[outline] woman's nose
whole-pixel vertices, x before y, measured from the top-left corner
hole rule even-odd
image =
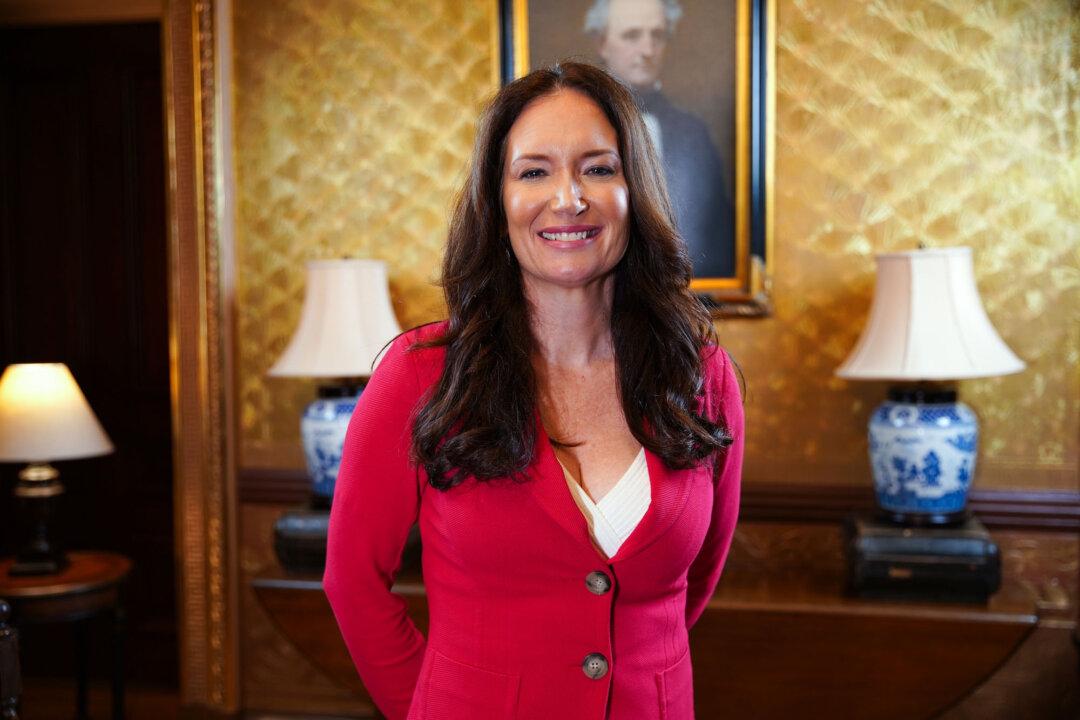
[[[551,209],[556,212],[571,212],[576,215],[587,209],[588,204],[583,194],[581,185],[574,176],[565,176],[557,183],[551,202]]]

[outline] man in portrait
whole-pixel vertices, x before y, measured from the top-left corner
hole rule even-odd
[[[678,0],[596,0],[586,13],[584,30],[593,40],[606,68],[633,88],[641,103],[650,134],[663,163],[679,229],[687,244],[693,261],[695,277],[729,277],[735,274],[734,217],[731,200],[725,186],[725,164],[710,136],[708,128],[700,118],[678,107],[662,91],[660,78],[667,46],[672,39],[683,10]]]

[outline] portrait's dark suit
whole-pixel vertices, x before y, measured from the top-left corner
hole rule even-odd
[[[711,139],[706,124],[697,117],[677,107],[661,92],[657,90],[637,93],[644,111],[654,116],[659,124],[664,168],[680,232],[688,245],[696,277],[729,277],[735,274],[734,225],[733,207],[725,184],[726,165]]]

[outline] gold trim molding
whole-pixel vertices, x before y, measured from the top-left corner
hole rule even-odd
[[[229,318],[225,306],[223,258],[228,249],[222,235],[224,187],[222,154],[223,104],[219,81],[217,19],[231,12],[230,0],[168,0],[163,25],[168,166],[170,371],[173,414],[175,530],[180,650],[180,700],[188,715],[227,715],[239,711],[235,482],[230,467],[234,440],[231,428]]]

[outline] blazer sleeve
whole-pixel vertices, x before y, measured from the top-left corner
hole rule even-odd
[[[717,360],[712,377],[713,407],[719,406],[721,417],[734,440],[717,461],[714,488],[714,500],[711,521],[703,546],[689,569],[686,614],[686,625],[689,630],[701,616],[717,585],[731,544],[739,509],[744,443],[744,412],[738,381],[731,361],[723,350],[718,348],[715,356]]]
[[[405,336],[399,336],[389,348],[360,397],[347,432],[330,515],[324,588],[346,645],[365,686],[378,708],[391,720],[406,718],[423,659],[426,641],[407,614],[405,599],[391,592],[408,532],[418,517],[422,484],[415,466],[409,460],[412,414],[421,392],[413,358],[404,351]]]

